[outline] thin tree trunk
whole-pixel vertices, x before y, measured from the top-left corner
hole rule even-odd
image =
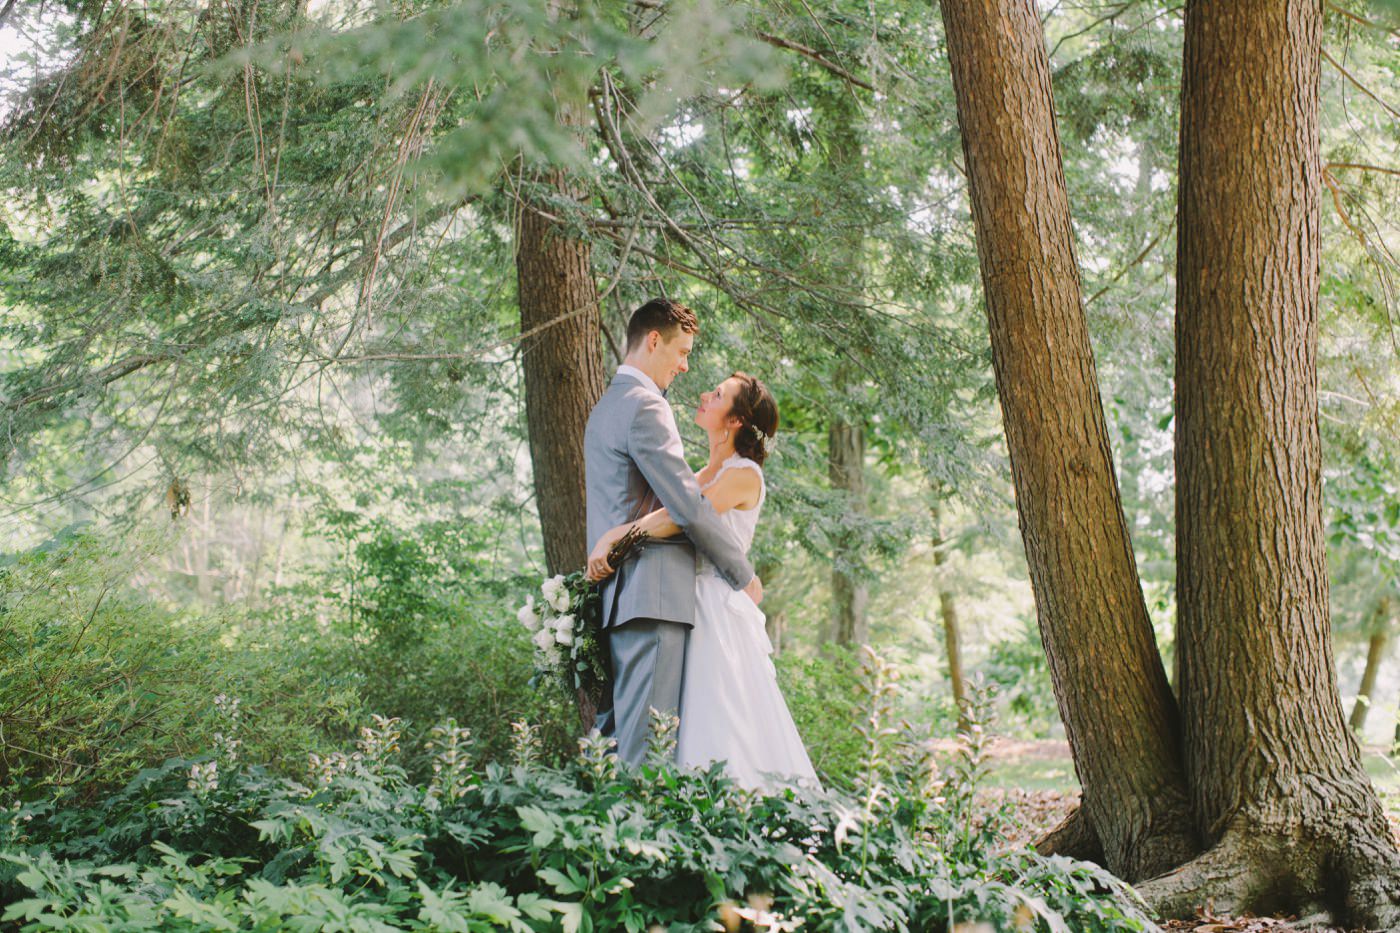
[[[1319,86],[1322,10],[1317,0],[1189,0],[1186,10],[1180,153],[1176,352],[1177,687],[1182,709],[1185,765],[1199,831],[1210,849],[1182,869],[1139,890],[1166,915],[1183,916],[1210,900],[1220,912],[1311,912],[1325,904],[1347,925],[1393,929],[1400,921],[1400,859],[1342,710],[1333,663],[1324,536],[1316,361],[1319,266]]]
[[[868,620],[868,589],[859,574],[860,534],[849,525],[860,521],[865,514],[864,428],[838,417],[832,420],[828,434],[829,446],[828,455],[829,477],[832,487],[844,493],[844,527],[834,536],[832,582],[832,639],[836,644],[849,646],[865,644],[869,641]]]
[[[833,538],[831,634],[837,644],[849,646],[868,643],[868,586],[861,574],[862,535],[851,526],[860,524],[867,512],[865,467],[866,427],[858,412],[843,403],[843,409],[834,414],[828,426],[828,474],[832,488],[844,494],[843,526]],[[818,97],[820,111],[824,116],[824,172],[821,180],[833,202],[850,199],[853,191],[860,191],[864,172],[864,158],[858,123],[859,111],[850,88],[844,86]],[[842,289],[858,293],[863,286],[864,235],[858,224],[848,224],[828,232],[822,246],[823,257],[833,274],[840,277]],[[832,379],[840,397],[846,393],[853,379],[850,364],[839,363]]]
[[[1373,704],[1375,687],[1379,669],[1389,638],[1388,626],[1390,609],[1390,598],[1382,595],[1371,618],[1371,629],[1365,666],[1359,690],[1349,721],[1350,728],[1364,739],[1364,728],[1369,710]]]
[[[966,714],[967,692],[962,663],[959,627],[955,599],[941,573],[938,581],[940,612],[944,630],[945,651],[953,700],[958,711],[958,731],[964,731],[968,725]],[[946,562],[945,548],[946,544],[941,532],[941,505],[937,500],[930,506],[933,529],[933,556],[935,567],[941,571]]]
[[[1144,602],[1114,473],[1081,292],[1042,29],[1030,0],[950,0],[941,5],[962,133],[993,354],[1022,532],[1044,646],[1084,795],[1076,838],[1098,839],[1108,869],[1133,882],[1181,863],[1197,851],[1178,760],[1176,711]]]
[[[784,631],[784,614],[782,602],[772,595],[766,595],[764,604],[762,608],[765,616],[765,630],[775,656],[781,654]],[[773,561],[764,561],[754,566],[756,573],[764,583],[766,593],[771,594],[773,586],[783,569],[780,563]]]
[[[194,569],[197,595],[201,603],[207,606],[213,602],[213,580],[211,571],[210,546],[212,535],[212,509],[213,487],[212,483],[206,483],[204,487],[204,497],[201,505],[197,539],[194,543]]]

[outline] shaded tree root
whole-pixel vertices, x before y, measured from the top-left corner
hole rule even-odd
[[[1082,805],[1076,806],[1060,823],[1035,842],[1035,848],[1040,855],[1061,855],[1074,859],[1102,864],[1104,860],[1103,848]]]
[[[1058,825],[1036,843],[1036,850],[1043,855],[1061,855],[1098,864],[1131,883],[1160,875],[1191,859],[1201,851],[1184,799],[1174,806],[1160,799],[1151,812],[1145,813],[1137,832],[1125,832],[1122,823],[1116,828],[1118,832],[1111,845],[1106,845],[1083,804],[1077,807]]]
[[[1136,886],[1138,893],[1162,919],[1193,919],[1198,907],[1208,907],[1219,914],[1298,915],[1328,914],[1336,923],[1373,930],[1400,929],[1400,856],[1383,825],[1379,834],[1372,820],[1359,820],[1344,827],[1302,827],[1295,824],[1290,831],[1271,831],[1250,820],[1236,819],[1216,845],[1178,868]]]

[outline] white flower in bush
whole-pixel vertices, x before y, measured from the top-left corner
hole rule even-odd
[[[545,628],[537,631],[532,639],[535,646],[543,651],[551,647],[555,642],[555,634],[552,630]]]
[[[528,631],[535,632],[540,628],[542,621],[536,609],[534,602],[534,597],[531,595],[517,613],[517,618]]]
[[[554,633],[554,639],[558,644],[566,646],[572,645],[573,641],[573,635],[572,628],[565,628],[561,627],[556,629]]]
[[[556,631],[572,631],[575,623],[575,617],[571,614],[565,614],[554,619],[551,624]]]

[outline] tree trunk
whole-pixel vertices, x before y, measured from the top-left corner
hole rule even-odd
[[[583,435],[589,413],[604,389],[596,286],[591,269],[591,250],[588,243],[571,238],[525,203],[520,213],[516,257],[522,333],[544,328],[522,342],[528,433],[538,511],[540,518],[549,573],[567,573],[583,568],[588,550],[585,527]],[[550,170],[541,179],[563,196],[574,197],[578,194],[561,171]]]
[[[944,630],[945,645],[952,696],[958,712],[958,728],[961,732],[967,728],[966,710],[967,692],[963,669],[960,645],[960,636],[955,601],[946,581],[940,575],[938,583],[940,612]],[[941,506],[937,500],[930,506],[933,529],[933,556],[935,567],[941,570],[946,561],[945,547],[946,543],[941,534]]]
[[[531,334],[522,341],[528,434],[537,506],[541,521],[547,568],[551,574],[566,574],[584,567],[588,551],[585,520],[583,436],[588,416],[605,388],[600,337],[600,309],[589,243],[574,238],[542,215],[527,198],[519,212],[516,260],[522,333]],[[584,192],[566,172],[553,167],[540,173],[535,181],[560,199],[582,200]],[[579,694],[580,717],[585,729],[592,726],[598,698]],[[569,109],[565,108],[565,123],[576,122]],[[547,212],[557,214],[560,208],[552,205]]]
[[[763,582],[766,590],[765,602],[762,608],[765,616],[765,631],[772,647],[774,656],[781,654],[784,631],[784,608],[781,600],[772,595],[773,586],[782,571],[782,564],[776,561],[763,561],[755,565],[755,572]]]
[[[1372,704],[1380,664],[1388,643],[1388,627],[1390,607],[1390,598],[1382,595],[1371,618],[1371,630],[1365,667],[1357,697],[1349,721],[1350,728],[1360,736],[1359,741],[1364,742],[1364,728],[1367,715]]]
[[[860,524],[867,512],[865,466],[865,425],[859,411],[842,400],[843,410],[834,413],[828,428],[828,470],[831,487],[843,494],[842,526],[833,539],[831,636],[835,643],[848,646],[868,643],[868,587],[862,575],[862,535],[852,526]],[[848,200],[863,187],[864,158],[857,120],[860,113],[849,87],[842,86],[816,97],[823,120],[824,172],[821,181],[833,203]],[[822,244],[823,260],[844,291],[859,293],[863,285],[864,235],[858,224],[847,224],[828,231]],[[851,366],[844,361],[838,364],[832,380],[839,396],[844,396],[853,380]]]
[[[1348,926],[1394,928],[1400,921],[1400,858],[1344,717],[1333,664],[1324,541],[1316,362],[1319,250],[1319,82],[1322,11],[1316,0],[1189,0],[1186,11],[1180,154],[1176,350],[1177,685],[1182,711],[1184,758],[1198,829],[1210,850],[1182,869],[1140,888],[1147,900],[1167,915],[1185,915],[1210,899],[1221,913],[1335,910]]]
[[[832,581],[832,641],[840,645],[860,645],[868,642],[868,589],[859,574],[860,558],[860,534],[849,525],[860,521],[865,512],[864,431],[862,427],[837,416],[829,425],[829,478],[833,488],[844,493],[843,527],[834,535]]]
[[[1177,715],[1145,606],[1117,486],[1085,318],[1041,25],[1029,0],[951,0],[941,3],[967,168],[993,354],[1022,532],[1042,635],[1059,705],[1084,791],[1080,821],[1087,817],[1110,871],[1133,882],[1171,868],[1197,852],[1176,751]]]

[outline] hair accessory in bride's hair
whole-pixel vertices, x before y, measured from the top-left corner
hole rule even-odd
[[[745,426],[748,431],[752,434],[757,444],[762,451],[765,457],[772,451],[772,438],[770,438],[755,424],[751,422]]]

